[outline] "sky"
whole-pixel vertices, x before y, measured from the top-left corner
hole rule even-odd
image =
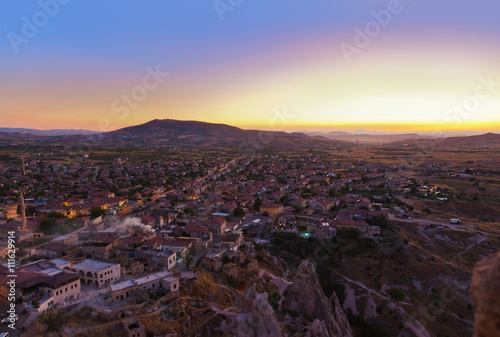
[[[453,0],[348,0],[341,1],[325,0],[188,0],[178,1],[84,0],[0,1],[0,127],[18,127],[44,129],[65,128],[108,131],[157,119],[196,120],[233,125],[247,129],[291,131],[302,130],[367,130],[439,132],[446,131],[500,131],[500,2],[491,0],[461,1]]]

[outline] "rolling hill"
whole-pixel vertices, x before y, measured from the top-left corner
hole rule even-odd
[[[79,130],[73,129],[62,129],[40,130],[36,129],[16,128],[0,128],[0,133],[12,133],[25,134],[29,134],[37,136],[60,136],[69,135],[67,136],[76,135],[85,135],[98,134],[102,132],[88,130],[78,129]]]
[[[274,148],[323,148],[343,146],[344,142],[329,139],[319,136],[311,136],[301,133],[290,133],[274,131],[244,130],[230,125],[209,123],[196,121],[184,121],[168,119],[162,120],[156,119],[141,125],[133,126],[110,132],[104,134],[104,141],[111,141],[122,143],[148,144],[152,146],[201,147],[219,146],[237,148],[250,151]]]
[[[434,138],[436,139],[409,139],[393,142],[387,145],[393,147],[405,147],[416,148],[421,147],[429,149],[430,147],[435,148],[483,148],[500,147],[500,134],[492,133],[486,133],[486,134],[462,137]]]

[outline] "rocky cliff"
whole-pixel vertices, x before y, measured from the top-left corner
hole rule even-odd
[[[242,313],[231,317],[232,319],[222,322],[220,330],[232,336],[241,337],[252,337],[256,336],[269,337],[280,337],[284,336],[273,309],[269,303],[267,293],[263,293],[261,294],[257,292],[253,284],[247,291],[242,307]]]
[[[305,336],[340,337],[352,337],[353,335],[347,318],[341,308],[338,299],[334,292],[330,300],[326,297],[319,283],[314,265],[310,261],[304,260],[299,267],[296,277],[295,282],[286,288],[285,293],[287,294],[282,304],[282,309],[288,311],[295,311],[314,320],[309,326],[305,327],[307,331]]]
[[[500,337],[500,252],[484,259],[477,264],[474,269],[471,286],[471,293],[476,312],[475,318],[474,337]]]

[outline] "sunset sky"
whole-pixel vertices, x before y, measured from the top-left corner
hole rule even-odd
[[[225,123],[245,128],[291,131],[298,130],[346,130],[362,129],[395,131],[500,131],[500,1],[404,0],[400,1],[356,0],[343,1],[263,0],[213,0],[169,1],[87,0],[83,1],[57,0],[25,1],[1,1],[0,7],[0,127],[19,127],[43,129],[67,128],[105,131],[165,118]],[[368,40],[356,36],[358,29],[371,29]],[[154,68],[170,75],[153,77],[149,75]],[[352,52],[346,57],[346,45],[357,49]],[[375,23],[373,12],[377,12],[382,24]]]

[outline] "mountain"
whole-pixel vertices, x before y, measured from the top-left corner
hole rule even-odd
[[[488,133],[480,135],[461,137],[457,137],[439,138],[423,140],[415,139],[408,139],[390,143],[389,146],[394,147],[408,147],[413,148],[424,147],[428,149],[431,147],[450,148],[475,148],[496,147],[500,147],[500,134],[494,133]]]
[[[230,125],[209,123],[196,121],[184,121],[168,119],[162,120],[157,119],[143,124],[124,128],[104,134],[104,141],[111,141],[118,143],[147,144],[151,146],[202,147],[220,146],[231,147],[236,147],[244,152],[251,152],[273,148],[322,148],[343,146],[344,142],[332,140],[319,136],[309,136],[302,133],[290,133],[274,131],[244,130]]]
[[[343,141],[349,143],[372,145],[386,144],[388,143],[411,139],[421,139],[423,140],[430,139],[434,136],[430,133],[403,133],[379,131],[368,131],[360,129],[352,132],[340,131],[323,132],[311,131],[304,131],[305,134],[312,136],[322,136],[329,139]]]
[[[343,134],[336,132],[334,133],[329,133],[324,137],[331,139],[344,141],[349,142],[353,142],[367,144],[380,144],[394,142],[402,140],[413,139],[430,139],[427,137],[421,136],[415,133],[411,134],[391,134],[387,135],[379,134],[381,135],[367,134]]]
[[[13,133],[28,134],[40,136],[52,136],[75,135],[83,135],[98,134],[102,132],[88,130],[78,129],[79,130],[71,129],[62,129],[40,130],[35,129],[17,128],[0,128],[0,133]]]

